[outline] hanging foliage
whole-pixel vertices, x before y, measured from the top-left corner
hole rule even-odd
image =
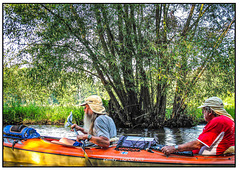
[[[109,108],[116,122],[123,126],[138,127],[160,127],[166,123],[166,108],[172,108],[171,119],[179,126],[184,126],[181,119],[185,117],[187,102],[193,98],[202,101],[206,95],[199,86],[205,85],[207,76],[213,74],[220,82],[227,79],[227,72],[231,75],[232,79],[226,82],[227,86],[234,86],[235,64],[234,52],[235,16],[235,4],[230,4],[4,4],[4,41],[10,44],[5,51],[17,48],[16,53],[5,53],[5,61],[24,63],[31,69],[30,76],[36,82],[60,92],[61,87],[65,87],[68,77],[63,77],[63,72],[82,74],[100,81],[110,97]],[[213,90],[219,84],[211,84],[207,90]],[[80,80],[73,75],[72,79],[78,84]],[[222,88],[214,95],[222,95]],[[185,124],[191,125],[191,120]],[[229,91],[234,92],[233,88]]]

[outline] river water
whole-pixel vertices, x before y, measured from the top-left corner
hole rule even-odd
[[[166,128],[166,127],[158,129],[151,130],[145,129],[138,129],[122,128],[118,129],[117,136],[119,137],[123,135],[133,136],[152,137],[153,137],[158,140],[158,143],[164,145],[172,145],[185,143],[194,140],[196,140],[202,131],[205,125],[199,125],[189,128]],[[76,138],[76,134],[74,132],[70,131],[70,127],[66,128],[63,127],[65,126],[47,125],[30,125],[29,127],[36,129],[38,133],[42,136],[64,137],[71,138],[69,139],[74,139]]]

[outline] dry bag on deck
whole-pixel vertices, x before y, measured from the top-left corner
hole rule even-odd
[[[36,130],[32,128],[22,125],[8,125],[4,128],[3,133],[3,137],[5,137],[17,139],[27,139],[36,138],[40,137],[40,134],[36,132]]]
[[[152,145],[156,145],[156,140],[154,138],[144,137],[128,136],[121,136],[116,147],[116,150],[133,151],[137,151],[149,149]]]

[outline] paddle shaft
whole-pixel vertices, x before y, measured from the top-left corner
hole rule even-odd
[[[83,140],[81,141],[82,143],[82,145],[80,146],[82,149],[83,150],[85,159],[88,161],[91,166],[92,166],[92,164],[83,146],[84,145],[85,145]],[[71,125],[72,126],[73,125],[72,120],[72,112],[71,112],[67,119],[67,123]],[[75,126],[73,129],[76,134],[77,137],[79,135],[78,132],[77,133]]]
[[[82,143],[81,147],[84,153],[84,156],[87,161],[88,161],[91,166],[92,166],[92,164],[86,152],[84,147],[82,147],[86,144],[85,143],[82,139],[81,141]],[[78,135],[78,134],[75,128],[73,128],[75,133],[76,133],[77,137]]]
[[[79,135],[77,131],[76,132],[76,128],[73,128],[73,129],[77,136]]]

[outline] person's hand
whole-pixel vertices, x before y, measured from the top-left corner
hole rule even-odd
[[[170,154],[175,152],[175,150],[176,150],[174,146],[165,146],[160,150],[166,155],[170,155]]]
[[[80,131],[78,130],[82,131],[84,129],[75,124],[74,123],[71,127],[71,131],[75,131],[73,130],[75,127],[76,131]]]
[[[75,128],[78,132],[78,126],[75,124],[74,123],[71,127],[71,131],[75,131],[73,129]]]
[[[84,128],[81,127],[75,124],[74,123],[71,127],[71,131],[75,131],[74,130],[75,127],[76,131],[80,131],[85,134],[89,133],[85,131]]]
[[[86,140],[87,139],[86,135],[78,135],[77,137],[77,141],[80,142],[82,141],[80,140]]]

